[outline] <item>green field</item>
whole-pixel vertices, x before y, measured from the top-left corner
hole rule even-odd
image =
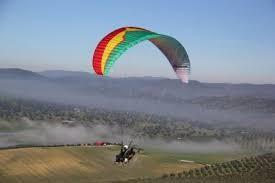
[[[196,162],[198,164],[205,164],[203,165],[210,164],[219,163],[236,159],[240,159],[249,155],[248,153],[243,151],[235,152],[227,152],[207,153],[198,153],[200,152],[190,153],[170,152],[157,149],[147,149],[148,153],[148,154],[152,154],[159,162],[177,162],[180,160],[188,160]]]
[[[126,166],[113,164],[113,159],[115,155],[119,150],[119,146],[107,146],[105,147],[61,147],[25,148],[4,150],[0,150],[0,183],[26,182],[30,183],[35,182],[105,182],[117,180],[124,180],[136,178],[153,177],[157,177],[169,172],[180,172],[194,168],[202,167],[205,164],[219,162],[236,158],[234,154],[191,154],[174,153],[152,150],[147,150],[135,157],[135,159]],[[180,160],[190,160],[196,162],[192,163],[180,162]]]

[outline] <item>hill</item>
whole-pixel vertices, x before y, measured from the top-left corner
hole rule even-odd
[[[275,179],[275,155],[271,153],[261,155],[242,158],[234,157],[238,159],[226,162],[218,163],[211,162],[211,165],[203,165],[189,160],[195,159],[188,159],[179,162],[182,158],[186,158],[184,154],[171,154],[167,152],[156,152],[149,150],[140,154],[129,164],[124,166],[113,164],[113,157],[119,150],[118,146],[92,147],[85,147],[44,147],[24,148],[0,150],[0,183],[35,182],[67,182],[65,183],[76,182],[84,183],[93,182],[116,182],[135,183],[139,182],[144,183],[171,183],[216,182],[240,182],[255,183],[253,182],[273,183]],[[198,160],[200,155],[192,154],[193,158],[197,156]],[[204,158],[208,158],[206,154]],[[212,161],[210,157],[209,163]]]
[[[201,164],[193,163],[180,163],[177,161],[167,160],[165,161],[167,153],[146,153],[140,154],[131,162],[126,166],[115,165],[113,162],[114,155],[119,152],[119,148],[116,146],[110,146],[108,147],[73,147],[27,148],[4,150],[0,150],[0,183],[10,183],[25,182],[29,183],[44,182],[64,182],[68,183],[73,182],[85,183],[96,182],[101,182],[117,180],[124,180],[142,177],[156,177],[161,175],[166,172],[176,172],[182,170],[188,170],[191,168],[197,168],[202,166]]]

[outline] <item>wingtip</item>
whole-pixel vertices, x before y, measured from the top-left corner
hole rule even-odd
[[[184,83],[188,83],[189,79],[189,73],[188,69],[184,68],[176,68],[175,71],[176,74],[179,79]]]

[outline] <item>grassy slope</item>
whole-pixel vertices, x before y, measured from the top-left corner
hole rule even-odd
[[[190,160],[195,162],[199,164],[210,164],[219,163],[236,159],[239,159],[248,155],[248,153],[243,151],[235,152],[226,152],[208,153],[204,152],[200,153],[196,152],[197,153],[186,153],[188,152],[182,153],[174,152],[162,151],[155,149],[147,149],[148,153],[154,155],[154,158],[158,158],[158,161],[163,162],[177,162],[180,160]]]
[[[169,172],[176,172],[193,168],[201,167],[201,164],[193,163],[179,163],[178,156],[173,156],[167,159],[167,153],[151,153],[149,152],[138,155],[136,159],[127,166],[122,166],[114,165],[112,161],[114,156],[118,151],[118,147],[58,147],[54,148],[28,148],[5,150],[0,150],[0,183],[26,182],[30,183],[35,182],[62,182],[66,183],[73,182],[95,182],[117,180],[123,180],[135,178],[160,176],[164,173]]]

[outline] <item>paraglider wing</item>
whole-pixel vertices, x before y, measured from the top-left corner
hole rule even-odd
[[[171,37],[167,36],[160,36],[162,37],[154,38],[150,39],[151,42],[161,50],[161,51],[166,57],[169,61],[179,79],[180,79],[184,82],[188,83],[188,77],[190,70],[190,63],[189,58],[186,51],[182,45],[175,39]]]
[[[124,27],[114,31],[110,33],[101,40],[97,46],[94,53],[92,62],[95,73],[99,75],[109,75],[110,70],[114,63],[126,50],[143,41],[148,40],[152,42],[166,57],[168,59],[176,74],[183,82],[188,82],[188,77],[190,69],[190,62],[186,51],[182,45],[175,39],[169,36],[164,35],[149,31],[145,29],[136,27]]]

